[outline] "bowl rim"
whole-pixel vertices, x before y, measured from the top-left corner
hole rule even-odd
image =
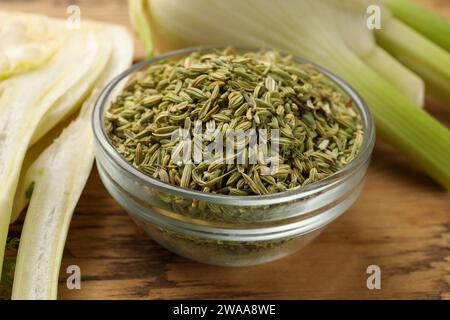
[[[354,89],[342,79],[327,69],[306,59],[291,54],[293,61],[303,64],[310,64],[318,71],[323,74],[342,90],[354,103],[360,114],[363,125],[364,136],[361,150],[353,160],[338,171],[323,179],[300,188],[266,195],[250,195],[244,196],[226,195],[211,193],[180,187],[163,182],[144,173],[125,160],[117,151],[111,143],[105,131],[103,123],[105,110],[109,107],[106,103],[110,95],[121,81],[136,71],[155,62],[165,59],[189,54],[196,51],[209,51],[227,48],[227,46],[196,46],[167,52],[134,64],[111,80],[101,92],[95,103],[92,116],[92,126],[95,140],[110,160],[128,174],[132,176],[148,187],[174,195],[192,199],[200,200],[217,204],[237,206],[262,206],[283,203],[311,196],[325,190],[338,181],[352,174],[354,170],[369,160],[374,147],[376,131],[372,114],[364,101]],[[274,50],[286,56],[284,51],[268,48],[242,47],[233,46],[234,50],[250,52]]]

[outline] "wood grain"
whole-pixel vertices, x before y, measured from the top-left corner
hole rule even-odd
[[[74,215],[67,241],[60,277],[59,299],[122,299],[223,298],[238,299],[245,298],[330,299],[450,299],[450,195],[422,173],[412,169],[408,161],[378,138],[365,188],[357,203],[340,218],[329,226],[317,240],[301,251],[291,256],[269,264],[245,268],[229,268],[209,266],[190,261],[170,253],[149,239],[135,226],[125,212],[105,191],[94,169]],[[83,17],[119,23],[129,26],[126,1],[57,1],[9,1],[1,0],[0,8],[42,13],[66,18],[66,6],[74,2],[81,7]],[[66,286],[66,267],[72,264],[80,265],[82,274],[82,290],[68,290]],[[382,289],[370,291],[366,286],[366,268],[373,264],[380,266],[382,271]],[[450,127],[450,107],[428,98],[427,109]],[[450,18],[450,1],[421,0],[424,5]],[[142,46],[136,41],[136,60],[143,57]],[[13,233],[20,233],[20,224],[13,226]]]

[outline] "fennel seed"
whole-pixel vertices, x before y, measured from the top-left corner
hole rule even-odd
[[[105,117],[105,127],[112,144],[123,157],[141,171],[164,182],[199,191],[233,195],[261,195],[293,190],[322,179],[340,170],[356,157],[361,148],[364,136],[360,116],[350,99],[334,84],[311,65],[295,63],[292,58],[273,51],[250,52],[239,55],[231,48],[210,53],[195,52],[186,57],[176,60],[164,60],[156,62],[132,76],[121,95],[113,102]],[[225,135],[230,129],[244,132],[260,129],[279,129],[279,166],[276,172],[267,175],[267,165],[250,163],[246,160],[240,164],[215,158],[216,154],[206,147],[218,135]],[[191,141],[180,135],[177,141],[170,140],[174,133],[186,129],[194,136],[194,122],[202,120],[203,141]],[[172,161],[174,155],[180,156],[196,148],[208,159],[198,162],[191,160],[181,163]],[[232,160],[252,155],[257,157],[258,151],[245,150],[236,154]],[[236,150],[249,145],[249,137],[243,137],[235,146]],[[273,142],[267,139],[267,145],[271,146]]]

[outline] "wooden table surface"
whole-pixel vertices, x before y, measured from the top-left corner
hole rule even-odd
[[[259,266],[243,268],[229,268],[203,265],[177,256],[167,251],[151,240],[136,227],[124,211],[105,191],[94,169],[75,212],[67,240],[60,276],[59,299],[128,299],[215,298],[236,299],[243,298],[266,299],[275,298],[298,299],[406,299],[413,298],[436,299],[450,299],[450,195],[425,175],[411,168],[408,161],[382,141],[378,140],[364,190],[358,201],[344,215],[334,222],[308,247],[282,260]],[[129,26],[126,1],[84,1],[75,1],[81,8],[82,17],[114,22]],[[0,0],[0,8],[40,13],[66,18],[66,7],[73,1],[20,1]],[[66,267],[73,264],[80,265],[82,275],[81,290],[69,290],[66,286]],[[381,269],[381,290],[368,290],[366,286],[366,267],[377,264]],[[427,109],[450,127],[450,107],[428,98]],[[450,18],[450,0],[420,0],[427,6]],[[142,47],[136,39],[136,61],[144,56]],[[15,225],[12,233],[18,233],[21,225]]]

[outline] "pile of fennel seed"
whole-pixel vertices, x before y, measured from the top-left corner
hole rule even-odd
[[[207,53],[196,52],[176,60],[160,60],[137,72],[130,78],[124,90],[111,105],[105,116],[105,127],[111,143],[124,159],[147,175],[173,185],[200,191],[231,195],[262,195],[292,190],[320,180],[340,170],[357,156],[363,141],[363,134],[361,118],[352,101],[336,85],[310,65],[295,63],[291,57],[272,51],[237,53],[231,48]],[[266,174],[267,164],[248,164],[227,163],[223,157],[213,161],[194,162],[181,164],[172,161],[171,153],[183,143],[183,136],[177,142],[170,139],[175,130],[186,129],[192,133],[195,120],[201,120],[204,133],[226,135],[227,130],[279,129],[279,167],[274,174]],[[203,147],[205,151],[209,141],[205,141]]]

